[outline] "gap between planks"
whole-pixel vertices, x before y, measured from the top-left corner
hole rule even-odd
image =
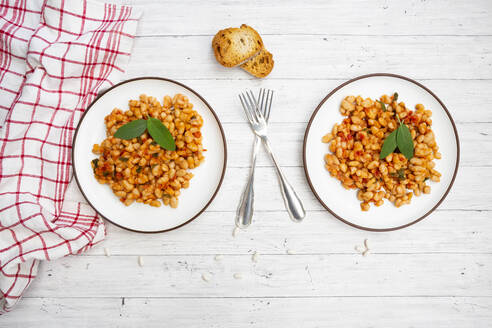
[[[443,255],[492,255],[492,252],[417,252],[379,252],[371,250],[371,255]],[[297,256],[333,256],[337,255],[346,256],[361,256],[361,253],[351,252],[341,252],[307,253],[296,253],[295,254],[279,253],[261,253],[261,256],[288,256],[292,257]],[[176,257],[180,256],[195,257],[216,256],[216,251],[211,253],[170,254],[142,254],[138,255],[130,254],[111,254],[111,257],[137,257],[141,256],[150,257]],[[252,253],[220,253],[220,255],[233,257],[251,257]],[[104,254],[94,254],[82,253],[73,255],[71,256],[90,257],[108,257]]]
[[[108,299],[121,300],[123,297],[125,300],[132,299],[206,299],[309,299],[332,298],[345,298],[349,299],[354,298],[431,298],[435,299],[444,298],[474,298],[491,299],[492,296],[481,296],[477,295],[467,296],[443,295],[368,295],[362,295],[358,296],[350,295],[324,295],[302,296],[178,296],[174,297],[158,296],[150,296],[146,297],[136,296],[123,296],[58,296],[54,297],[50,296],[46,297],[30,296],[23,296],[23,299],[102,299]]]
[[[295,77],[268,77],[268,80],[274,80],[279,81],[283,80],[290,81],[288,80],[297,81],[347,81],[361,75],[374,74],[372,73],[363,73],[342,77],[335,77],[331,78],[323,77],[318,78],[314,77],[313,78]],[[258,82],[258,78],[253,77],[249,78],[233,78],[229,77],[225,78],[218,78],[204,77],[188,78],[171,78],[180,81],[253,81]],[[492,81],[492,78],[414,78],[412,79],[418,82],[421,81]],[[134,78],[136,76],[129,76],[128,79]],[[400,74],[394,73],[401,76],[405,74]],[[147,75],[151,77],[156,75]]]
[[[262,36],[312,36],[335,37],[492,37],[492,34],[359,34],[355,33],[349,34],[337,33],[339,34],[313,33],[261,33]],[[175,38],[198,37],[208,37],[213,38],[215,34],[198,34],[146,34],[136,35],[135,39],[136,38]]]

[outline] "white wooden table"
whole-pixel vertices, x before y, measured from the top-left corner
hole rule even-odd
[[[106,240],[86,254],[42,263],[38,277],[16,309],[0,319],[1,327],[341,327],[490,327],[492,323],[492,31],[492,1],[382,1],[293,1],[271,0],[267,2],[189,1],[120,1],[134,5],[144,11],[126,78],[141,76],[162,76],[183,82],[202,94],[218,113],[226,132],[229,153],[227,173],[221,190],[209,209],[195,221],[179,230],[162,234],[139,234],[126,231],[109,224]],[[313,109],[329,91],[347,79],[372,72],[391,72],[414,78],[433,90],[445,103],[456,121],[461,141],[461,167],[454,187],[441,207],[425,220],[404,230],[387,233],[371,233],[354,229],[331,217],[311,194],[302,169],[301,152],[304,129]],[[284,209],[272,166],[264,154],[260,157],[256,183],[257,194],[255,220],[249,229],[232,236],[235,209],[248,172],[252,136],[236,99],[239,90],[261,86],[277,90],[271,121],[272,140],[286,174],[304,201],[308,214],[303,224],[293,224]],[[257,80],[238,69],[226,69],[216,64],[210,45],[212,37],[218,29],[248,23],[258,30],[275,59],[275,70],[266,80]],[[364,257],[353,249],[369,240],[370,254]],[[144,267],[137,265],[138,255],[144,258]],[[258,252],[258,263],[251,261],[253,252]],[[203,272],[210,276],[209,283],[201,279]],[[105,246],[111,253],[110,258],[104,255]],[[218,254],[224,255],[219,262],[213,258]],[[240,273],[243,279],[234,279],[234,273]]]

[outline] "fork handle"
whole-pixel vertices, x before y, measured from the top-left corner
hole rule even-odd
[[[264,137],[263,136],[262,140],[264,144],[267,151],[271,157],[276,169],[278,179],[285,206],[288,212],[291,219],[295,222],[301,222],[304,218],[306,214],[303,206],[301,201],[297,195],[293,188],[289,183],[281,170],[277,162],[274,154],[269,143],[268,138]]]
[[[252,163],[247,183],[241,196],[240,202],[236,214],[236,226],[240,228],[245,228],[249,226],[252,222],[254,198],[254,187],[253,189],[255,170],[256,162],[256,158],[259,148],[261,140],[258,136],[255,136],[253,147],[252,159]]]

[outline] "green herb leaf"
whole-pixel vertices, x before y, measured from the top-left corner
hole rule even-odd
[[[396,103],[398,99],[398,94],[396,91],[393,96],[393,101]]]
[[[159,153],[154,153],[153,152],[152,157],[157,158],[159,155]]]
[[[98,164],[99,160],[98,158],[94,159],[93,158],[92,162],[94,166],[94,170],[98,168]]]
[[[402,125],[403,124],[401,120],[400,119],[398,114],[395,114],[396,117],[399,124],[400,125]]]
[[[130,158],[124,157],[119,157],[119,160],[123,162],[127,162],[129,159]]]
[[[397,145],[397,134],[398,128],[389,134],[384,141],[380,154],[380,159],[384,159],[385,158],[395,150]]]
[[[146,120],[140,119],[129,122],[118,129],[114,135],[114,137],[126,140],[132,139],[138,137],[144,133],[147,127],[147,124]]]
[[[402,168],[394,172],[389,173],[390,176],[397,178],[400,180],[404,180],[406,177],[405,172],[406,171]]]
[[[378,100],[378,101],[380,104],[383,111],[386,112],[387,110],[386,106],[382,101]]]
[[[139,165],[136,170],[137,173],[140,173],[142,169],[141,165],[140,167]]]
[[[399,168],[401,169],[397,170],[397,175],[399,179],[400,180],[404,180],[406,178],[405,171],[403,168]]]
[[[398,148],[403,155],[409,160],[413,157],[414,152],[414,148],[413,141],[410,130],[409,129],[405,124],[401,124],[397,130],[397,137],[396,139]]]
[[[147,129],[152,138],[164,149],[174,151],[176,147],[173,137],[165,125],[163,125],[161,121],[155,118],[149,118],[147,121]]]

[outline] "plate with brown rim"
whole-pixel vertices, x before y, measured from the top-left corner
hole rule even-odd
[[[75,133],[72,156],[74,175],[79,187],[89,204],[104,218],[118,226],[132,231],[143,232],[163,232],[178,228],[190,222],[200,215],[210,204],[220,188],[225,172],[227,159],[226,140],[220,121],[211,106],[199,94],[189,87],[172,80],[156,77],[143,77],[124,81],[114,86],[97,97],[85,112],[82,117]],[[178,93],[186,95],[196,111],[202,116],[204,122],[201,130],[205,161],[199,166],[191,171],[194,175],[187,189],[181,189],[178,208],[167,206],[154,207],[136,202],[126,207],[113,193],[108,184],[99,184],[94,175],[90,162],[98,156],[92,153],[93,144],[100,144],[106,137],[106,127],[103,119],[116,107],[124,111],[128,110],[128,101],[132,99],[139,99],[140,93],[155,97],[162,102],[163,96],[168,95],[172,96]]]
[[[384,73],[377,73],[357,77],[342,84],[329,93],[321,102],[312,115],[307,127],[304,138],[303,153],[304,170],[309,184],[313,192],[322,205],[334,216],[347,224],[360,229],[372,231],[388,231],[400,229],[418,222],[426,217],[438,207],[448,194],[453,184],[458,170],[459,160],[459,140],[457,130],[451,115],[441,100],[431,91],[421,84],[409,78],[397,75]],[[330,131],[335,123],[340,123],[345,117],[339,112],[340,104],[345,97],[350,95],[366,97],[377,99],[384,94],[392,95],[395,91],[399,93],[399,101],[405,102],[407,108],[413,109],[419,102],[432,111],[432,128],[442,159],[433,161],[437,164],[434,168],[442,174],[440,182],[428,182],[431,188],[430,194],[423,194],[418,197],[413,197],[410,204],[397,208],[386,199],[383,205],[379,207],[372,205],[368,212],[361,211],[360,202],[357,198],[355,189],[345,189],[337,179],[333,178],[325,168],[324,155],[330,152],[326,143],[322,143],[321,138]]]

